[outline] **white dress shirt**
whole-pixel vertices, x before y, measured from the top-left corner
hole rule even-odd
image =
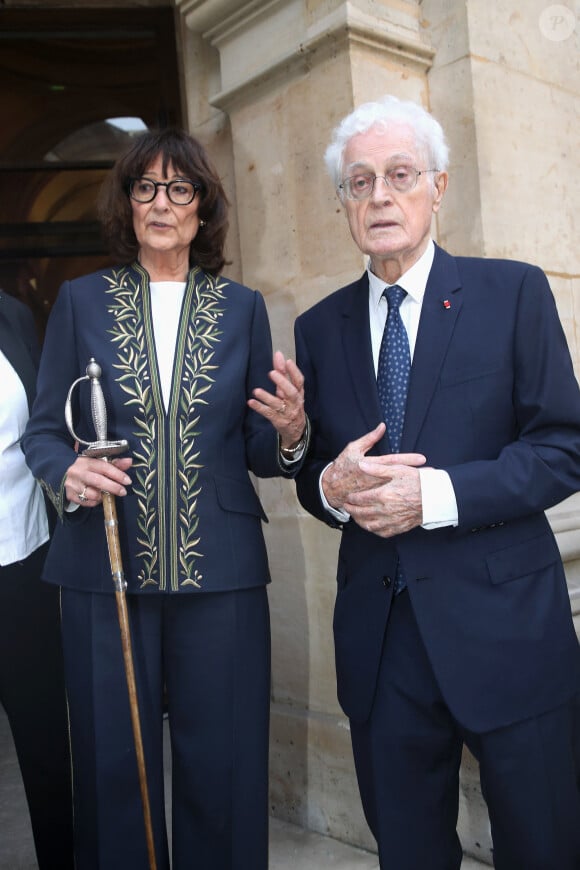
[[[446,471],[426,467],[419,470],[422,504],[422,527],[428,529],[451,525],[456,526],[458,522],[458,510],[452,483]],[[396,283],[408,293],[400,305],[401,318],[408,336],[411,359],[413,358],[423,300],[427,282],[434,258],[435,248],[431,239],[424,253],[419,259]],[[370,271],[370,263],[367,269],[369,281],[369,316],[373,362],[377,374],[379,353],[388,311],[388,303],[382,292],[389,286]],[[350,518],[346,511],[336,510],[329,505],[320,486],[321,499],[326,509],[342,523]]]
[[[186,282],[164,281],[150,283],[152,318],[158,365],[165,408],[167,412],[170,396],[177,334],[182,304],[186,286]]]
[[[0,350],[0,565],[5,566],[25,559],[48,540],[49,532],[44,499],[40,486],[27,467],[20,443],[29,415],[26,392],[18,375],[4,354]]]

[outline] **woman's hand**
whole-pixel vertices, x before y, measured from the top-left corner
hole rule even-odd
[[[131,483],[131,478],[125,473],[130,467],[132,463],[132,457],[115,458],[112,462],[106,462],[101,459],[79,456],[66,472],[65,483],[65,494],[69,502],[85,507],[94,507],[102,501],[102,491],[108,492],[114,496],[124,496],[127,492],[125,487]]]
[[[281,351],[275,351],[273,359],[273,369],[268,375],[276,387],[275,395],[261,388],[253,390],[253,398],[248,401],[248,406],[271,422],[279,434],[281,449],[291,449],[299,443],[304,433],[306,425],[306,418],[304,410],[304,378],[301,372],[292,359],[285,359]]]

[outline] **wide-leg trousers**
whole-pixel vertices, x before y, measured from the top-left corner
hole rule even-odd
[[[268,858],[268,741],[270,673],[270,628],[266,588],[260,587],[240,591],[196,594],[151,594],[127,596],[158,870],[169,868],[165,810],[163,747],[163,709],[167,703],[172,759],[172,870],[266,870]],[[115,597],[62,589],[63,636],[70,712],[74,778],[76,870],[143,870],[148,866],[144,823],[116,607]]]
[[[0,699],[9,721],[26,794],[38,863],[40,870],[73,870],[73,831],[71,769],[63,658],[60,627],[59,589],[41,581],[40,576],[47,550],[45,544],[23,561],[0,567]]]
[[[456,830],[458,814],[459,772],[463,744],[467,745],[479,762],[482,791],[488,806],[492,833],[494,866],[499,870],[580,870],[580,696],[533,719],[482,734],[466,731],[452,716],[440,692],[413,614],[408,590],[393,598],[386,632],[376,695],[370,718],[363,724],[351,722],[351,733],[358,780],[365,815],[378,844],[381,870],[459,870],[463,854]]]

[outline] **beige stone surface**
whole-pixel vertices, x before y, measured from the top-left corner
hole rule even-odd
[[[266,531],[268,551],[277,555],[274,580],[269,588],[273,643],[272,662],[272,696],[274,700],[300,706],[311,711],[323,711],[339,715],[336,693],[332,631],[332,617],[335,593],[335,571],[339,538],[337,533],[325,527],[311,517],[304,516],[292,525],[289,518],[272,518]]]
[[[270,862],[270,870],[379,870],[378,858],[375,852],[360,849],[276,819],[271,819],[270,831],[271,837]],[[486,865],[466,855],[461,866],[461,870],[485,870]],[[416,870],[431,870],[428,866]]]
[[[580,275],[576,275],[571,278],[570,285],[571,310],[573,313],[573,337],[571,341],[576,368],[577,377],[580,378]],[[569,325],[568,335],[572,336],[572,325]]]
[[[357,788],[353,765],[348,722],[343,717],[309,711],[287,704],[274,704],[272,708],[270,799],[271,812],[275,816],[326,835],[337,836],[336,832],[340,832],[340,839],[361,848],[376,849],[374,841],[364,819]]]
[[[540,27],[540,17],[548,5],[542,0],[532,0],[524,6],[505,0],[492,4],[479,0],[464,2],[427,0],[422,3],[423,25],[436,49],[434,64],[428,76],[430,108],[445,126],[451,145],[451,182],[440,219],[440,241],[452,251],[522,259],[540,264],[547,271],[570,276],[580,272],[580,256],[574,240],[578,235],[578,206],[580,190],[579,156],[576,141],[580,78],[577,34],[558,43],[547,37]]]
[[[573,2],[555,4],[547,0],[528,0],[524,3],[517,3],[512,0],[468,0],[465,6],[468,15],[469,45],[473,56],[486,59],[509,71],[516,71],[539,81],[553,84],[557,89],[578,90],[579,56],[580,39],[576,19],[576,32],[561,41],[554,38],[558,36],[555,5],[564,5],[578,18],[578,5]],[[512,109],[538,107],[535,103],[513,104],[508,97],[503,101]]]
[[[484,243],[481,203],[481,181],[477,153],[477,131],[472,109],[473,99],[471,64],[468,58],[462,58],[454,63],[432,69],[429,78],[430,84],[429,99],[431,111],[444,127],[450,150],[449,183],[442,206],[437,216],[435,238],[445,249],[456,255],[473,256],[481,255]]]
[[[219,83],[219,53],[199,36],[187,28],[183,19],[177,17],[177,40],[185,84],[185,112],[188,129],[203,142],[216,166],[230,202],[235,201],[234,158],[229,122],[226,114],[210,104],[210,98]],[[230,210],[230,231],[227,238],[226,257],[231,263],[223,272],[235,280],[241,280],[242,270],[236,208]]]
[[[492,843],[487,808],[481,792],[479,777],[479,765],[468,749],[464,747],[460,775],[458,831],[464,850],[470,855],[485,864],[492,864]]]
[[[569,277],[559,274],[555,274],[548,272],[547,276],[554,294],[559,314],[575,368],[576,375],[580,379],[580,279],[576,277]]]
[[[298,826],[273,818],[270,827],[271,846],[270,853],[270,870],[379,870],[378,858],[375,852],[366,851],[313,832],[301,826]]]
[[[477,131],[477,152],[480,170],[481,203],[485,254],[534,262],[551,272],[570,275],[580,273],[580,253],[578,243],[578,203],[580,199],[580,155],[577,147],[579,98],[573,99],[563,90],[517,72],[507,73],[500,65],[474,61],[472,65]],[[498,112],[497,107],[503,105],[505,110]]]

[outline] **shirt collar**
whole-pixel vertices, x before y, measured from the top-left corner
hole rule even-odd
[[[427,282],[434,258],[435,247],[431,238],[424,253],[412,267],[404,273],[396,283],[405,290],[410,297],[417,303],[422,304]],[[385,281],[378,277],[370,270],[370,260],[367,268],[369,283],[369,293],[374,304],[377,308],[384,290],[387,285]]]

